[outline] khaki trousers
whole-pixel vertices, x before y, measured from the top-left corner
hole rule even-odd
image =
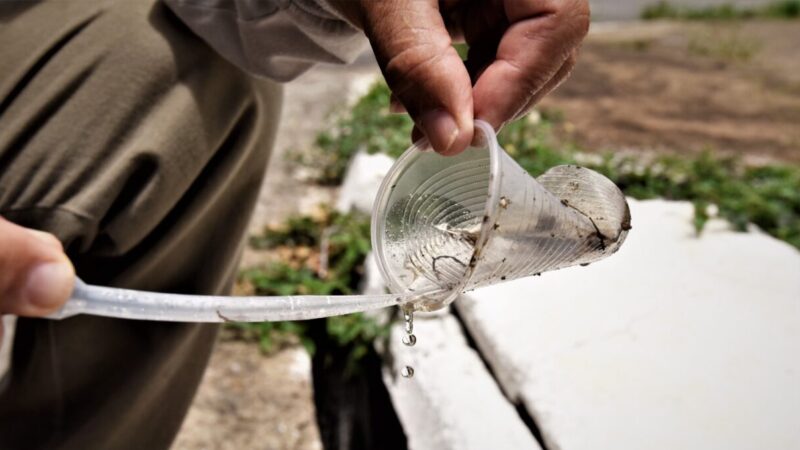
[[[0,214],[13,222],[53,233],[61,239],[81,278],[88,283],[167,292],[208,294],[228,292],[233,280],[246,228],[262,180],[279,117],[281,90],[276,83],[251,79],[212,51],[162,5],[152,0],[63,0],[40,2],[0,2]],[[0,449],[168,449],[190,404],[211,352],[217,329],[211,325],[160,323],[81,316],[61,321],[20,318],[13,344],[11,367],[0,383]]]

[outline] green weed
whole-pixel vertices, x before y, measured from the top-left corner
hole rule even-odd
[[[606,157],[603,163],[590,166],[613,180],[626,194],[639,199],[661,198],[691,201],[695,206],[694,225],[699,233],[709,218],[708,211],[711,205],[716,205],[717,216],[726,220],[737,230],[744,231],[751,222],[776,238],[783,240],[800,249],[800,167],[772,165],[755,167],[742,164],[736,158],[719,158],[706,151],[698,157],[690,158],[668,155],[659,157],[645,164],[633,157],[623,158]]]
[[[285,260],[242,271],[238,280],[247,286],[257,295],[335,295],[355,293],[364,273],[364,260],[370,249],[369,217],[361,213],[342,214],[325,209],[322,215],[291,218],[282,228],[268,229],[261,235],[251,239],[251,246],[264,249],[285,250]],[[370,317],[358,313],[345,316],[326,318],[324,326],[330,341],[347,350],[349,370],[355,370],[361,358],[366,355],[375,339],[388,336],[389,325],[378,323]],[[287,343],[301,342],[312,354],[316,348],[315,340],[311,338],[313,322],[276,322],[278,323],[228,324],[235,337],[259,342],[263,350],[268,353]]]
[[[696,206],[695,225],[700,232],[708,218],[708,205],[716,205],[719,217],[727,219],[736,230],[744,230],[748,223],[753,223],[769,234],[800,248],[800,167],[787,165],[748,166],[735,159],[717,157],[708,152],[696,157],[664,155],[654,158],[630,157],[616,157],[609,153],[598,162],[580,161],[584,165],[605,174],[628,195],[638,199],[661,198],[692,201]],[[351,114],[343,117],[334,131],[324,134],[326,145],[323,151],[334,152],[340,167],[345,167],[350,156],[357,150],[359,141],[365,143],[369,152],[382,152],[396,157],[408,146],[411,122],[406,116],[388,115],[389,89],[380,82],[358,103]],[[535,176],[555,165],[575,163],[582,159],[578,149],[559,141],[554,136],[553,129],[564,118],[557,112],[545,112],[538,123],[521,120],[507,125],[498,137],[502,147],[524,168]],[[397,125],[394,129],[389,124],[389,120]],[[370,120],[363,120],[366,114]]]
[[[689,37],[687,49],[690,54],[718,59],[719,60],[733,62],[748,62],[755,56],[762,47],[762,43],[751,36],[745,36],[735,27],[731,29],[716,29],[711,32],[697,33]]]
[[[371,153],[381,152],[396,156],[408,147],[413,123],[406,114],[390,114],[388,109],[389,105],[390,93],[383,83],[379,83],[354,105],[345,117],[340,118],[333,129],[319,133],[316,139],[317,151],[301,162],[317,170],[319,174],[317,181],[322,184],[331,185],[340,184],[350,158],[362,148]]]
[[[779,0],[762,7],[739,7],[732,4],[726,4],[703,7],[678,7],[667,1],[661,1],[645,7],[639,16],[645,20],[667,19],[676,20],[739,20],[757,18],[776,18],[791,19],[800,17],[800,0]]]

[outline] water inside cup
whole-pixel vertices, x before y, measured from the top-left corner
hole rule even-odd
[[[557,166],[535,180],[498,146],[493,129],[488,124],[478,121],[475,130],[482,135],[481,144],[455,156],[445,157],[428,150],[424,141],[405,152],[386,177],[378,195],[373,213],[372,240],[382,274],[392,293],[440,291],[415,305],[415,309],[427,311],[441,308],[456,298],[462,291],[578,264],[586,264],[606,257],[618,249],[630,228],[630,215],[624,196],[610,180],[588,169],[575,166]]]

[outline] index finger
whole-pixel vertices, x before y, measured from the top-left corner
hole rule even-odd
[[[505,11],[510,24],[500,41],[495,59],[478,78],[473,89],[473,97],[475,117],[489,122],[496,130],[521,113],[558,72],[588,32],[589,22],[589,7],[585,0],[505,0]]]

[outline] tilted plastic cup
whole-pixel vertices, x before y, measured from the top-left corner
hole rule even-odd
[[[577,166],[557,166],[534,179],[498,146],[494,130],[486,122],[476,121],[475,128],[479,144],[456,156],[444,157],[432,152],[425,141],[415,144],[401,156],[385,178],[378,194],[372,216],[372,242],[382,274],[393,294],[437,291],[414,304],[416,310],[431,311],[444,307],[464,291],[551,270],[597,261],[615,252],[622,244],[630,227],[630,212],[624,196],[614,183],[596,172]]]

